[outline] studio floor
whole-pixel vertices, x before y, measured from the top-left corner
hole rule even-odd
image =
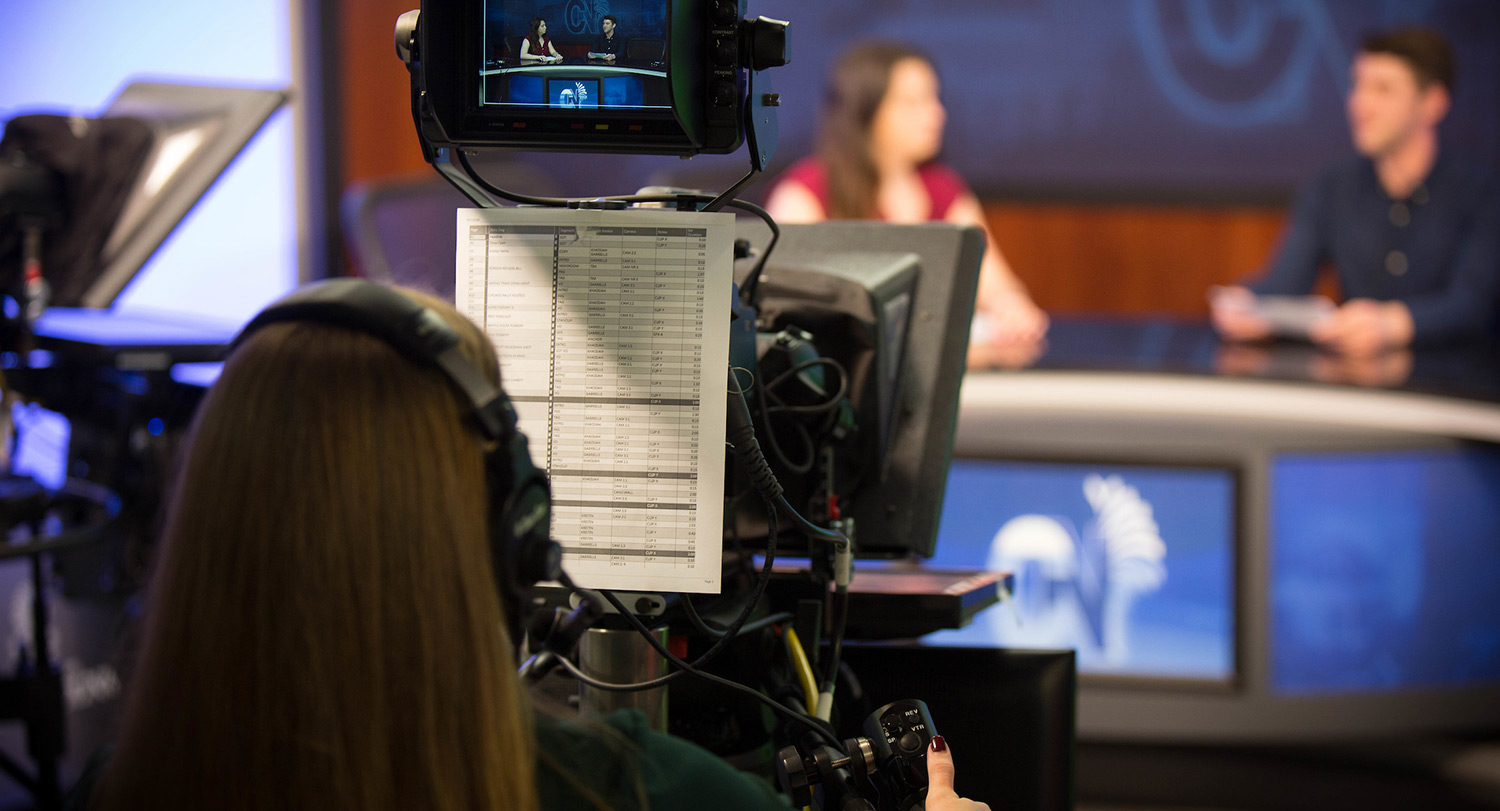
[[[1080,743],[1077,750],[1077,811],[1307,811],[1345,808],[1372,811],[1419,809],[1453,809],[1457,811],[1500,809],[1500,736],[1462,740],[1446,739],[1414,742],[1289,748],[1203,747]]]

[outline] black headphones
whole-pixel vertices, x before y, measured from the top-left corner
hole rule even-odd
[[[416,363],[442,370],[471,408],[478,433],[497,445],[485,458],[490,506],[491,555],[494,578],[512,623],[520,622],[517,613],[532,585],[561,578],[561,547],[550,538],[550,488],[545,474],[531,463],[526,436],[517,430],[517,416],[509,397],[461,354],[459,336],[438,314],[390,288],[364,280],[343,278],[309,284],[272,304],[251,320],[234,340],[231,350],[265,325],[284,322],[308,322],[347,328],[379,338]]]

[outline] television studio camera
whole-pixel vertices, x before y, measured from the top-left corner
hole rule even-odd
[[[412,114],[425,159],[481,209],[510,204],[619,212],[633,206],[673,207],[680,212],[744,211],[764,221],[770,237],[757,254],[748,239],[736,241],[736,280],[731,296],[727,443],[740,464],[726,476],[725,589],[701,609],[686,595],[539,588],[528,630],[523,671],[541,686],[579,683],[586,711],[641,706],[659,727],[668,726],[664,687],[673,684],[671,730],[727,757],[774,750],[779,783],[800,807],[907,809],[926,796],[925,746],[935,733],[926,705],[910,699],[871,709],[846,701],[860,692],[840,654],[850,628],[866,638],[901,638],[959,624],[995,600],[995,576],[970,574],[950,579],[896,570],[861,572],[866,588],[853,587],[853,558],[912,558],[932,555],[982,248],[979,231],[941,225],[897,229],[865,222],[779,228],[764,210],[734,196],[762,172],[776,151],[778,94],[772,92],[769,70],[788,63],[788,23],[746,17],[745,0],[645,0],[608,9],[631,18],[632,32],[619,59],[591,58],[575,43],[525,48],[519,35],[541,11],[539,0],[427,0],[397,20],[394,45],[410,74]],[[672,189],[580,200],[519,195],[484,177],[473,159],[496,150],[528,150],[666,155],[729,154],[748,144],[750,171],[722,193]],[[563,10],[574,37],[591,36],[593,5],[576,0]],[[841,741],[835,730],[842,717],[864,719],[861,736]],[[807,562],[778,570],[777,553]],[[772,729],[762,718],[766,707],[778,716]],[[741,701],[725,706],[726,688]]]

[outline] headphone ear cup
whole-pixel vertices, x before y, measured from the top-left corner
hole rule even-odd
[[[561,546],[550,538],[550,494],[546,486],[533,482],[523,486],[514,502],[510,535],[513,552],[512,559],[517,585],[524,591],[539,582],[556,580],[561,572]]]
[[[492,513],[491,532],[491,551],[494,579],[508,610],[513,612],[519,610],[530,588],[539,582],[555,580],[561,575],[561,546],[550,538],[550,489],[546,475],[532,464],[524,434],[516,433],[510,441],[492,453],[489,464]],[[519,622],[522,618],[514,616],[511,622]]]

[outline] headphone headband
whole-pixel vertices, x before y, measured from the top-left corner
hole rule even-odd
[[[438,314],[392,289],[360,279],[337,278],[306,285],[268,307],[249,322],[231,344],[231,352],[256,331],[270,324],[301,321],[340,326],[377,337],[418,364],[439,367],[461,392],[471,407],[481,432],[487,439],[505,441],[516,432],[516,416],[507,396],[462,355],[460,337]]]

